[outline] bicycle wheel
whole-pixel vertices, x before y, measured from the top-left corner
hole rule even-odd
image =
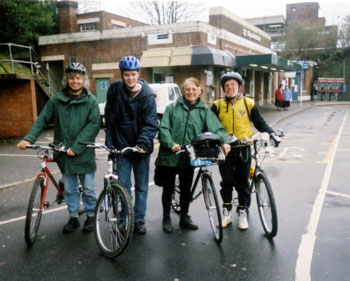
[[[127,191],[122,187],[116,184],[112,184],[111,189],[102,191],[98,199],[95,211],[95,238],[98,246],[102,254],[107,257],[115,257],[121,254],[127,246],[132,236],[134,227],[134,216],[133,209],[130,197]]]
[[[176,175],[175,182],[175,188],[174,192],[172,196],[172,200],[171,205],[175,213],[180,214],[180,188],[179,177],[180,176]]]
[[[42,212],[40,209],[42,197],[44,186],[44,179],[41,177],[35,179],[32,190],[30,196],[27,211],[25,223],[25,239],[26,243],[30,246],[35,242],[40,224],[41,220]]]
[[[223,232],[222,225],[220,208],[219,203],[214,184],[211,177],[203,175],[202,178],[202,188],[204,199],[205,204],[208,214],[211,228],[213,232],[215,239],[220,244],[223,238]]]
[[[259,214],[262,225],[266,235],[269,238],[273,238],[277,233],[278,227],[278,223],[277,210],[272,190],[271,185],[266,175],[262,172],[257,174],[254,179],[255,188],[258,210]]]

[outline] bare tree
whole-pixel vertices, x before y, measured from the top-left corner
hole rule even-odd
[[[342,47],[350,47],[350,14],[349,14],[344,17],[342,26],[341,27],[339,34],[339,40]]]
[[[196,1],[198,2],[188,1],[171,1],[161,0],[155,1],[147,0],[145,1],[134,1],[130,2],[130,5],[139,16],[140,17],[138,20],[151,24],[167,24],[197,20],[203,16],[207,8],[204,2]]]
[[[307,25],[303,22],[294,22],[288,25],[286,31],[286,39],[285,50],[283,55],[289,58],[299,60],[305,60],[314,59],[316,52],[314,51],[329,49],[335,49],[338,39],[337,34],[337,30],[336,26],[328,27],[313,26]]]

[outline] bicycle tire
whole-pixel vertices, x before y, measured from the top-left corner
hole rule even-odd
[[[258,172],[254,178],[255,190],[256,196],[259,215],[265,234],[268,238],[272,238],[277,235],[278,227],[278,220],[276,204],[270,182],[264,172]]]
[[[175,188],[173,193],[172,198],[171,206],[175,213],[180,214],[181,209],[180,206],[180,186],[179,177],[180,176],[176,175],[175,182]]]
[[[202,188],[205,205],[207,210],[210,224],[215,239],[217,243],[221,243],[223,238],[223,232],[221,216],[219,201],[217,195],[213,181],[211,177],[209,176],[203,175],[202,178]]]
[[[103,190],[99,196],[95,210],[95,238],[100,251],[105,256],[111,258],[116,257],[123,253],[132,237],[134,226],[134,213],[130,196],[128,192],[124,188],[117,184],[111,184],[111,189]]]
[[[25,223],[25,239],[26,243],[30,246],[35,242],[40,224],[42,215],[42,210],[40,210],[41,203],[44,186],[44,180],[42,177],[38,177],[34,181],[28,204]]]

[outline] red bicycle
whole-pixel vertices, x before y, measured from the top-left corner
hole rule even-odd
[[[52,144],[49,144],[49,146],[44,146],[38,145],[32,144],[34,145],[28,145],[25,147],[40,151],[38,153],[38,158],[42,160],[40,173],[38,173],[34,182],[30,196],[28,205],[25,223],[25,239],[26,243],[30,246],[35,242],[40,224],[43,211],[48,208],[55,203],[60,204],[64,201],[64,185],[62,181],[57,182],[48,168],[47,163],[54,162],[53,158],[51,156],[49,151],[55,151],[61,153],[66,153],[66,151],[63,147]],[[50,180],[54,186],[57,190],[56,199],[51,203],[46,201],[46,197]]]

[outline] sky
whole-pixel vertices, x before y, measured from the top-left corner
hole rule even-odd
[[[222,7],[230,11],[241,18],[247,18],[268,16],[275,15],[282,15],[286,16],[286,5],[288,4],[308,2],[318,2],[320,6],[319,13],[319,17],[326,17],[326,25],[340,25],[345,15],[350,13],[350,0],[321,0],[317,1],[297,0],[210,0],[187,0],[187,1],[204,3],[208,7]],[[130,6],[127,10],[125,3],[130,0],[80,0],[80,2],[86,1],[86,7],[90,5],[97,5],[99,9],[115,13],[119,15],[128,17],[130,12]],[[202,15],[198,16],[198,20],[204,21],[208,21],[208,14]]]

